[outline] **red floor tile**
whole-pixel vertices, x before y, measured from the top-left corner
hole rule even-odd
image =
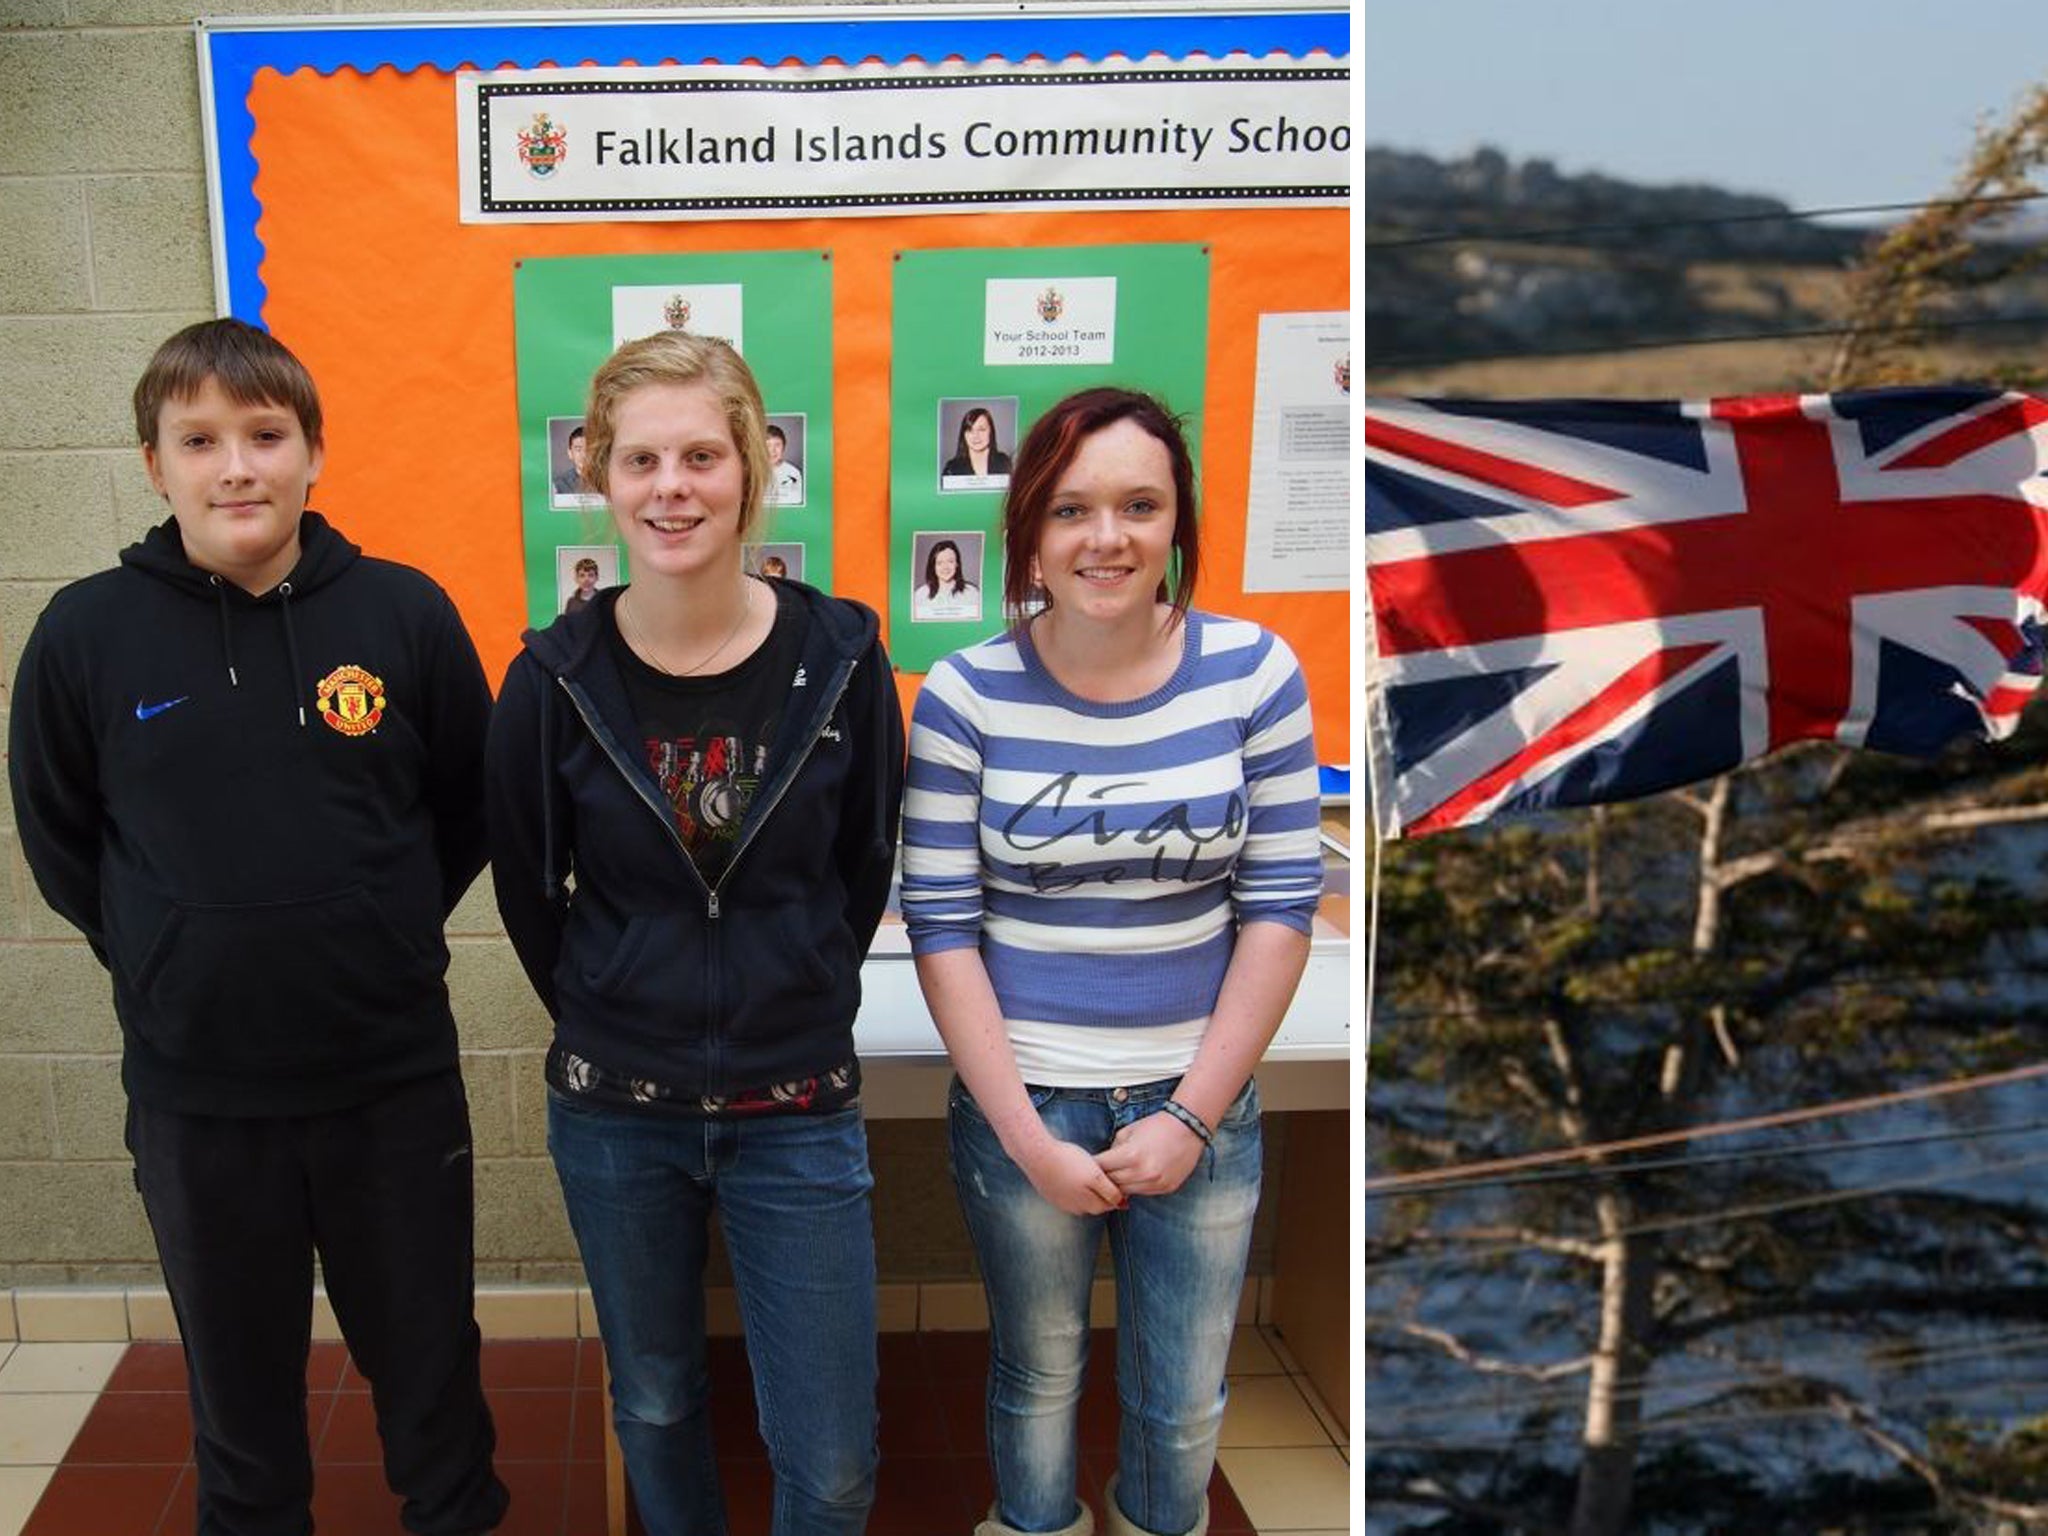
[[[318,1392],[333,1390],[352,1377],[357,1390],[367,1390],[367,1384],[355,1373],[345,1345],[338,1341],[317,1341],[310,1346],[307,1375],[309,1391]]]
[[[498,1528],[498,1536],[564,1536],[565,1528],[574,1536],[602,1531],[601,1499],[596,1521],[590,1525],[566,1527],[570,1472],[566,1463],[538,1462],[501,1462],[497,1471],[512,1497],[505,1520]]]
[[[714,1445],[722,1461],[727,1458],[753,1460],[765,1458],[767,1453],[758,1429],[758,1415],[750,1381],[720,1383],[714,1379],[711,1390],[710,1418]]]
[[[1087,1365],[1087,1371],[1091,1380],[1113,1380],[1117,1362],[1117,1331],[1112,1327],[1091,1329]]]
[[[492,1392],[490,1402],[498,1439],[497,1458],[506,1461],[568,1461],[570,1452],[571,1394],[565,1390],[556,1392],[526,1390]],[[382,1453],[371,1396],[362,1392],[344,1392],[334,1395],[332,1413],[317,1444],[316,1458],[319,1465],[381,1465]]]
[[[105,1391],[185,1391],[188,1385],[182,1346],[175,1342],[139,1342],[130,1344],[110,1376]]]
[[[576,1384],[579,1389],[590,1388],[600,1388],[603,1384],[603,1349],[601,1341],[594,1339],[577,1340]],[[486,1351],[496,1346],[487,1344]]]
[[[984,1444],[985,1334],[886,1335],[878,1344],[882,1452],[871,1536],[959,1536],[984,1515],[992,1490]],[[131,1345],[23,1536],[191,1536],[195,1521],[182,1355],[176,1344]],[[599,1351],[594,1341],[497,1341],[484,1345],[484,1371],[500,1437],[500,1470],[515,1498],[503,1536],[597,1536],[604,1528],[603,1425],[610,1406],[600,1390]],[[322,1529],[348,1536],[400,1536],[397,1499],[384,1487],[371,1399],[340,1344],[317,1345],[309,1364],[309,1419],[317,1456],[315,1515]],[[758,1434],[743,1341],[712,1340],[713,1417],[733,1536],[764,1536],[772,1508],[772,1478]],[[1080,1415],[1080,1492],[1098,1509],[1115,1457],[1114,1333],[1099,1329],[1091,1340],[1089,1377]],[[1212,1536],[1251,1536],[1251,1524],[1219,1468],[1210,1489]]]
[[[486,1391],[542,1389],[568,1389],[576,1385],[578,1370],[578,1340],[500,1340],[487,1342],[481,1353],[481,1375]]]
[[[959,1536],[970,1531],[985,1510],[968,1491],[968,1479],[980,1473],[979,1463],[949,1456],[921,1457],[884,1455],[878,1469],[875,1502],[868,1526],[869,1536]]]
[[[196,1470],[188,1465],[182,1469],[167,1503],[161,1521],[156,1530],[156,1536],[195,1536],[197,1520]]]
[[[878,1386],[879,1444],[883,1458],[904,1457],[944,1456],[952,1451],[945,1405],[931,1382],[915,1377],[883,1373]]]
[[[880,1374],[884,1380],[924,1379],[926,1369],[919,1335],[914,1332],[884,1332],[877,1337],[877,1355]]]
[[[105,1383],[108,1393],[182,1393],[184,1389],[184,1346],[173,1339],[144,1339],[131,1344]],[[305,1384],[312,1393],[332,1393],[342,1378],[342,1370],[348,1366],[348,1348],[342,1343],[322,1340],[305,1355]]]
[[[956,1456],[981,1456],[986,1447],[986,1379],[980,1375],[937,1379],[929,1382],[927,1388],[945,1425],[949,1451]]]
[[[497,1458],[507,1461],[546,1461],[564,1463],[569,1459],[573,1394],[569,1391],[493,1391],[489,1399],[498,1437]]]
[[[576,1462],[568,1467],[563,1536],[597,1536],[606,1530],[605,1486],[604,1469],[599,1462]]]
[[[719,1465],[720,1477],[727,1511],[730,1536],[760,1536],[767,1532],[772,1518],[772,1474],[765,1459],[731,1459],[721,1453]]]
[[[342,1395],[331,1391],[322,1394],[309,1396],[307,1407],[309,1442],[314,1454],[317,1467],[323,1438]],[[364,1394],[351,1394],[362,1398]]]
[[[598,1461],[603,1457],[604,1427],[610,1415],[610,1401],[600,1389],[577,1390],[574,1396],[569,1441],[569,1458],[573,1461]]]
[[[927,1374],[934,1379],[967,1378],[985,1379],[988,1367],[988,1335],[984,1332],[940,1332],[918,1334]]]
[[[1092,1373],[1085,1384],[1078,1412],[1077,1439],[1083,1453],[1100,1452],[1114,1455],[1118,1445],[1121,1413],[1113,1378],[1105,1378]]]
[[[188,1399],[184,1391],[103,1391],[65,1456],[65,1465],[184,1465],[192,1456],[192,1429]]]
[[[1212,1475],[1209,1487],[1211,1536],[1255,1536],[1256,1530],[1219,1465]]]
[[[174,1341],[141,1341],[130,1344],[107,1383],[106,1391],[184,1391],[188,1386],[182,1345]],[[344,1344],[323,1340],[310,1347],[307,1373],[310,1392],[332,1391],[341,1381],[345,1369],[359,1390],[367,1387],[349,1363]]]
[[[1115,1473],[1116,1458],[1113,1453],[1104,1455],[1090,1455],[1084,1452],[1081,1457],[1078,1473],[1078,1493],[1098,1514],[1105,1505],[1108,1481]]]
[[[177,1466],[73,1467],[60,1465],[23,1530],[23,1536],[154,1536],[180,1476]]]
[[[331,1412],[322,1431],[314,1441],[316,1464],[322,1468],[329,1466],[381,1466],[381,1444],[376,1430],[374,1406],[368,1392],[355,1391],[334,1394],[331,1399]]]
[[[745,1385],[751,1391],[751,1369],[743,1337],[721,1336],[707,1340],[706,1356],[708,1373],[714,1389],[735,1384]]]
[[[957,1481],[968,1503],[969,1512],[976,1522],[986,1518],[994,1503],[994,1482],[985,1454],[956,1457]]]

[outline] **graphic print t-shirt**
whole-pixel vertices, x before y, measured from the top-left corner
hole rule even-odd
[[[769,638],[750,656],[728,671],[702,676],[672,677],[642,662],[613,625],[609,636],[624,678],[652,773],[672,806],[679,835],[707,883],[715,884],[733,857],[747,811],[766,776],[768,754],[784,712],[801,658],[808,618],[792,596],[767,583],[778,607]]]

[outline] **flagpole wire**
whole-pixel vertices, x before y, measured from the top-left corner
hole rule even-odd
[[[1612,353],[1735,345],[1792,340],[1813,340],[1853,335],[1900,335],[1922,332],[1972,330],[1991,327],[2048,323],[2048,312],[2028,311],[2023,313],[1957,317],[1924,317],[1909,321],[1861,326],[1823,325],[1748,332],[1726,332],[1627,339],[1553,347],[1529,347],[1509,352],[1455,354],[1397,353],[1375,358],[1375,368],[1382,374],[1429,368],[1459,367],[1472,364],[1603,356]],[[2038,390],[2038,382],[2010,383],[2009,388]]]
[[[1366,1195],[1425,1188],[1440,1183],[1494,1176],[1566,1162],[1593,1160],[1696,1140],[1702,1140],[1869,1112],[2048,1077],[2048,1062],[2036,1062],[2019,1067],[1927,1083],[1896,1090],[1745,1117],[1716,1121],[1588,1145],[1556,1147],[1531,1153],[1364,1179]]]
[[[1653,234],[1669,230],[1765,223],[1782,223],[1842,216],[2023,203],[2040,200],[2048,194],[2034,191],[1884,203],[1846,205],[1737,214],[1585,223],[1576,225],[1427,231],[1419,234],[1364,238],[1360,249],[1369,256],[1377,252],[1446,244],[1507,243],[1543,243],[1608,234]],[[1868,229],[1841,231],[1853,237],[1870,233]]]

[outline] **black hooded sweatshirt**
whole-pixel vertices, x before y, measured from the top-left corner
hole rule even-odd
[[[492,722],[488,769],[493,881],[507,932],[566,1049],[617,1072],[656,1080],[685,1096],[726,1095],[819,1074],[852,1059],[862,960],[887,903],[904,776],[904,731],[893,678],[872,610],[792,581],[780,583],[810,614],[802,662],[732,858],[715,886],[708,886],[677,835],[673,812],[650,769],[624,681],[605,638],[620,588],[526,638],[508,672]]]
[[[413,568],[370,558],[310,510],[301,518],[301,558],[279,586],[259,597],[188,562],[174,521],[122,552],[120,566],[60,590],[38,622],[22,654],[10,721],[10,777],[24,851],[45,899],[84,934],[110,973],[124,1042],[123,1081],[134,1099],[171,1112],[241,1116],[316,1113],[367,1101],[390,1086],[457,1063],[457,1042],[445,984],[444,918],[483,865],[482,758],[491,700],[475,650],[447,594]]]

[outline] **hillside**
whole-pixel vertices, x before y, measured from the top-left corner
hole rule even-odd
[[[1842,280],[1872,234],[1795,218],[1779,200],[1702,185],[1645,186],[1598,174],[1566,175],[1541,158],[1518,162],[1490,148],[1453,162],[1391,147],[1366,151],[1365,346],[1370,388],[1409,393],[1698,395],[1817,388],[1834,349],[1832,336],[1787,336],[1837,326],[1843,313]],[[2033,367],[2034,331],[1993,328],[1945,335],[1935,363],[1947,377],[1994,377]],[[1973,318],[2048,312],[2048,286],[2007,249],[1992,248],[1979,259],[2016,269],[1951,312]],[[1642,349],[1642,342],[1698,338],[1702,345]]]

